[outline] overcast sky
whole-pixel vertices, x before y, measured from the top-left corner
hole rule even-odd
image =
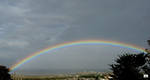
[[[150,39],[150,0],[0,0],[0,64],[10,66],[25,57],[32,53],[40,50],[49,46],[68,41],[84,40],[91,39],[100,39],[118,41],[126,43],[133,44],[143,47],[147,47],[146,39]],[[40,69],[50,70],[61,69],[71,69],[69,70],[78,69],[104,69],[108,68],[108,64],[112,63],[113,58],[117,55],[123,53],[121,51],[126,52],[127,49],[118,48],[109,46],[99,45],[91,46],[82,46],[67,48],[55,51],[48,54],[43,55],[22,66],[19,70]]]

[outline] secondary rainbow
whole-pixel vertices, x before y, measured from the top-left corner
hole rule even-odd
[[[126,48],[131,49],[142,52],[145,52],[144,48],[139,47],[135,45],[123,43],[121,42],[112,41],[100,40],[81,40],[77,41],[67,42],[60,44],[54,45],[41,50],[37,52],[33,53],[30,55],[26,57],[20,61],[10,67],[10,70],[13,71],[17,70],[19,67],[35,58],[38,57],[43,54],[48,53],[49,53],[54,50],[58,50],[57,49],[69,47],[83,45],[108,45],[118,47]]]

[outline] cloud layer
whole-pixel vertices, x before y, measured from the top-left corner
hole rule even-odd
[[[127,1],[119,0],[108,1],[106,0],[93,0],[95,1],[87,0],[48,0],[14,0],[12,1],[8,0],[0,1],[0,16],[1,14],[0,23],[0,59],[0,64],[9,66],[20,60],[24,57],[32,53],[40,50],[48,46],[54,45],[58,43],[62,43],[68,41],[82,40],[89,39],[102,39],[118,41],[134,44],[144,47],[148,44],[144,41],[150,38],[149,33],[150,35],[150,22],[149,24],[150,18],[150,13],[149,8],[150,10],[149,1],[147,0],[143,1],[139,0],[125,0]],[[77,48],[77,53],[85,53],[87,58],[91,58],[90,53],[100,49],[95,48],[90,49],[92,52],[88,51],[83,52],[84,48],[83,47],[78,50]],[[100,52],[107,55],[101,57],[102,54],[95,55],[95,56],[100,56],[100,58],[95,58],[95,60],[105,58],[109,56],[114,57],[113,53],[107,54],[105,51],[109,49],[102,48]],[[45,60],[49,61],[55,58],[48,58],[45,56]],[[100,64],[105,64],[110,63],[109,61],[105,61]],[[119,50],[121,49],[111,49],[110,47],[109,51],[114,50]],[[76,55],[76,52],[72,52],[71,58],[74,53]],[[71,52],[72,50],[67,49],[70,54]],[[79,56],[83,56],[83,54],[78,54]],[[77,64],[78,68],[81,63]],[[79,62],[82,62],[79,57]],[[70,59],[71,62],[75,59]],[[35,66],[33,65],[25,65],[28,66]],[[35,61],[34,64],[39,63]],[[62,58],[66,58],[64,55]],[[96,68],[101,65],[97,65]],[[62,52],[57,52],[60,54]],[[105,66],[100,67],[104,68]],[[64,53],[65,49],[62,53]],[[89,47],[84,47],[87,48]],[[67,55],[67,50],[66,53]],[[94,52],[97,53],[99,52]]]

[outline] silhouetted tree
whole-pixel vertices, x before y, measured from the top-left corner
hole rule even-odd
[[[145,49],[146,52],[150,54],[150,47],[149,49]],[[150,46],[150,40],[147,40],[148,45]]]
[[[146,53],[145,55],[145,53],[135,54],[124,54],[118,57],[120,58],[116,59],[116,63],[111,65],[110,64],[111,68],[112,72],[113,70],[113,75],[111,75],[113,78],[113,80],[150,80],[150,49],[145,49]],[[143,75],[146,74],[148,75],[148,78],[144,78]],[[147,40],[149,47],[150,45],[150,40]]]
[[[146,57],[144,53],[139,53],[141,54],[124,54],[118,57],[120,58],[116,59],[116,63],[111,65],[111,70],[113,71],[113,75],[112,76],[114,80],[144,80],[143,78],[143,74],[141,72],[141,66],[143,66],[146,62],[145,57]]]
[[[144,72],[144,73],[149,75],[148,80],[150,80],[150,47],[149,49],[145,49],[146,53],[147,51],[146,58],[147,62],[145,64],[142,68]],[[150,45],[150,40],[147,40],[149,47]]]
[[[9,73],[9,69],[4,66],[0,65],[0,80],[12,80],[10,74]]]
[[[150,40],[147,40],[149,47],[150,45]]]

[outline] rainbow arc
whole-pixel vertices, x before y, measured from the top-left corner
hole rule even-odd
[[[144,48],[139,47],[135,45],[123,43],[121,42],[112,41],[100,40],[81,40],[77,41],[67,42],[65,43],[59,44],[48,47],[37,52],[33,53],[30,55],[26,57],[20,61],[15,64],[11,66],[10,70],[13,71],[17,70],[17,69],[26,63],[30,62],[32,60],[37,57],[38,57],[43,54],[49,53],[54,50],[58,50],[58,49],[70,47],[82,45],[108,45],[118,47],[131,49],[142,52],[145,52]]]

